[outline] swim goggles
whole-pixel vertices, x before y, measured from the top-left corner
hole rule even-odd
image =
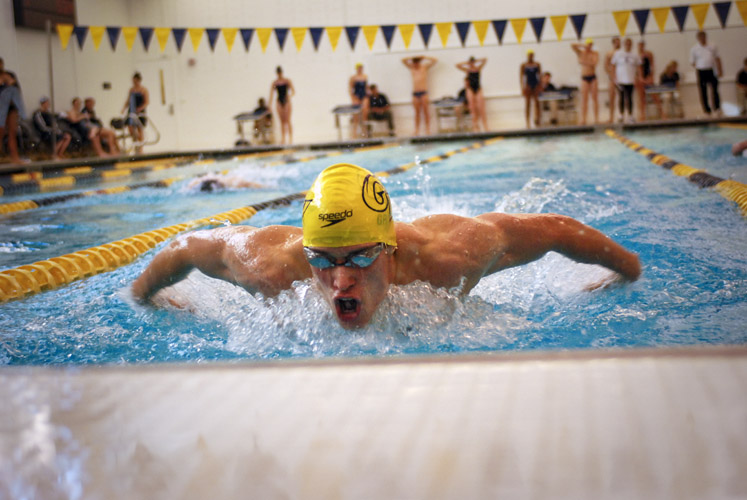
[[[318,269],[329,269],[341,265],[346,267],[359,268],[367,268],[375,262],[381,252],[386,246],[384,243],[379,243],[374,246],[351,252],[344,257],[336,258],[323,252],[304,247],[303,250],[306,258],[310,265]],[[342,259],[342,263],[338,262]]]

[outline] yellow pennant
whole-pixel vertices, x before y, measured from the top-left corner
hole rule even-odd
[[[376,25],[368,25],[366,26],[362,26],[361,28],[363,32],[369,48],[369,50],[372,50],[376,37],[377,33],[380,27]]]
[[[331,45],[333,51],[335,51],[342,33],[343,27],[326,27],[325,29]]]
[[[442,42],[442,47],[446,47],[448,40],[450,34],[452,29],[452,22],[443,22],[439,23],[435,23],[439,35]]]
[[[169,36],[171,32],[171,28],[165,27],[156,27],[154,31],[161,52],[164,52],[168,41]]]
[[[62,50],[66,50],[73,30],[73,25],[67,24],[57,24],[56,26],[59,38],[60,38],[61,46]]]
[[[738,10],[742,18],[743,22],[744,25],[747,26],[747,0],[739,0],[735,2]]]
[[[203,35],[205,30],[204,28],[188,28],[188,33],[193,46],[193,50],[196,52],[199,46]]]
[[[704,25],[705,20],[710,4],[706,3],[700,4],[693,4],[689,6],[691,10],[700,30],[702,30]]]
[[[650,9],[653,15],[660,30],[660,33],[664,33],[665,27],[670,10],[670,7],[662,7],[660,8],[656,8]]]
[[[559,41],[561,40],[563,35],[565,26],[567,22],[568,15],[563,15],[561,16],[551,16],[550,19]]]
[[[137,27],[122,27],[122,35],[126,43],[127,48],[129,53],[132,49],[137,35],[138,29]]]
[[[273,29],[271,28],[257,28],[256,33],[260,41],[263,53],[265,52],[269,42]]]
[[[523,35],[527,22],[527,18],[522,18],[518,19],[510,19],[510,22],[516,36],[518,42],[520,45]]]
[[[405,46],[405,48],[409,48],[415,28],[415,24],[404,24],[398,26],[401,35]],[[744,1],[747,2],[747,0]]]
[[[628,11],[614,11],[613,14],[616,23],[620,34],[620,36],[624,36],[626,31],[627,26],[631,11],[627,10]]]
[[[229,54],[231,51],[233,46],[238,32],[238,28],[223,28],[222,32]]]
[[[484,46],[484,41],[486,37],[489,25],[490,25],[490,21],[473,21],[472,24],[481,46]]]
[[[102,39],[105,32],[105,26],[92,26],[88,28],[94,45],[95,50],[98,51]]]
[[[293,37],[298,51],[300,51],[304,41],[308,28],[300,27],[292,27],[291,32]]]

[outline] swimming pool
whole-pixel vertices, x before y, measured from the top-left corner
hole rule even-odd
[[[308,282],[271,300],[252,297],[236,287],[195,274],[177,289],[188,310],[142,308],[131,303],[126,289],[154,255],[153,250],[130,265],[62,288],[0,305],[0,363],[10,365],[235,361],[259,359],[614,348],[746,343],[747,230],[737,207],[711,190],[699,189],[599,133],[592,134],[508,139],[431,164],[422,165],[385,179],[397,220],[411,220],[428,214],[449,212],[471,217],[487,211],[564,213],[593,226],[640,255],[644,270],[638,283],[603,291],[585,292],[585,287],[605,276],[607,271],[550,254],[537,262],[488,277],[465,299],[420,283],[394,288],[369,327],[353,333],[341,329]],[[163,189],[143,189],[102,197],[91,197],[6,216],[0,232],[1,270],[304,190],[321,170],[333,162],[354,162],[376,172],[467,146],[467,142],[401,146],[271,166],[277,159],[240,159],[187,167],[183,174],[230,168],[265,185],[262,189],[205,194],[186,191],[186,179]],[[638,131],[627,136],[657,151],[719,176],[744,181],[745,164],[727,154],[730,144],[742,136],[739,130],[706,127],[664,132]],[[261,211],[245,223],[253,225],[300,224],[300,202],[287,207]]]

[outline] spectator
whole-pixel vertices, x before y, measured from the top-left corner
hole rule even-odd
[[[70,110],[67,111],[66,116],[67,120],[84,140],[89,140],[97,154],[101,157],[109,156],[103,150],[99,134],[100,128],[93,123],[86,114],[82,112],[82,103],[80,98],[76,97],[72,100]]]
[[[631,123],[634,121],[633,114],[633,92],[636,79],[640,74],[641,68],[640,58],[636,54],[632,52],[632,41],[627,37],[623,43],[623,49],[616,51],[611,60],[611,64],[615,67],[614,82],[617,86],[620,94],[619,103],[619,108],[621,116],[620,120],[627,123]]]
[[[404,65],[410,69],[413,83],[412,101],[415,113],[415,135],[420,135],[420,130],[421,116],[424,118],[426,134],[430,136],[430,117],[427,75],[428,70],[438,62],[436,58],[425,56],[416,56],[409,58],[403,58],[402,61]]]
[[[272,114],[265,101],[263,98],[259,98],[257,106],[253,111],[253,114],[258,117],[254,122],[254,138],[259,140],[263,143],[269,143],[273,124]]]
[[[614,37],[611,41],[613,48],[605,55],[605,68],[609,81],[609,108],[610,112],[609,117],[609,123],[614,123],[615,108],[616,94],[618,89],[615,83],[615,66],[610,62],[615,52],[619,50],[621,46],[620,37]]]
[[[669,104],[663,108],[663,118],[667,118],[667,108],[673,108],[673,102],[678,96],[680,76],[677,70],[678,68],[678,63],[673,60],[667,65],[664,72],[660,76],[660,84],[663,86],[667,86],[672,87],[672,92],[664,93],[664,98],[669,100]]]
[[[71,134],[62,131],[58,128],[56,116],[50,110],[50,100],[45,96],[40,99],[40,107],[32,114],[32,122],[44,142],[49,143],[52,148],[52,158],[57,159],[62,158],[69,145],[72,138]]]
[[[363,65],[358,62],[355,66],[356,73],[349,79],[349,90],[351,101],[354,106],[360,106],[362,112],[365,105],[367,94],[367,76],[363,72]],[[358,135],[363,136],[363,129],[359,121],[363,113],[353,115],[353,136]]]
[[[95,110],[95,100],[91,97],[87,97],[84,102],[84,106],[82,113],[86,114],[91,122],[95,125],[99,127],[99,134],[102,141],[106,141],[111,154],[120,155],[120,150],[117,141],[116,134],[113,129],[106,128],[96,115]]]
[[[291,81],[283,76],[283,71],[279,65],[276,69],[277,78],[272,82],[269,100],[270,106],[272,106],[273,98],[275,91],[277,91],[277,110],[280,121],[281,129],[281,144],[286,144],[286,132],[288,136],[288,144],[292,144],[292,126],[290,121],[292,109],[290,98],[295,94],[295,90]]]
[[[527,50],[527,61],[520,66],[520,84],[525,100],[525,116],[527,129],[530,127],[531,103],[534,102],[535,106],[535,126],[539,126],[541,119],[541,110],[538,99],[539,94],[541,91],[540,79],[541,71],[541,65],[534,60],[534,50]]]
[[[643,122],[646,118],[646,88],[654,84],[655,65],[654,64],[654,56],[652,52],[646,49],[645,41],[641,40],[638,44],[638,53],[640,60],[640,69],[639,76],[636,83],[639,101],[639,120]],[[659,94],[653,94],[652,97],[657,108],[658,116],[663,116],[662,104]]]
[[[469,109],[472,115],[472,127],[475,132],[479,131],[479,123],[482,123],[483,131],[488,131],[485,107],[485,100],[483,91],[480,82],[480,73],[486,63],[486,58],[476,59],[472,56],[468,61],[459,63],[455,66],[467,74],[466,98]]]
[[[558,90],[551,80],[552,76],[550,72],[543,72],[541,79],[541,85],[542,89],[541,92],[555,92]],[[551,125],[558,125],[558,100],[551,100],[546,103],[549,107],[551,115],[550,122]]]
[[[705,32],[699,31],[696,36],[697,42],[692,48],[690,54],[690,61],[692,65],[697,71],[698,84],[700,89],[700,94],[701,104],[706,116],[710,116],[712,109],[719,116],[721,115],[720,104],[720,97],[718,91],[718,78],[722,76],[722,65],[716,45],[707,45],[707,37]],[[711,87],[713,102],[713,108],[709,104],[707,86]]]
[[[16,75],[12,72],[5,70],[4,65],[4,60],[0,57],[0,150],[1,150],[6,128],[8,132],[8,150],[11,163],[24,163],[28,160],[22,160],[18,153],[18,142],[17,138],[18,124],[18,119],[19,113],[22,119],[26,117],[25,107],[22,98],[20,85]]]
[[[597,51],[593,50],[593,40],[589,37],[584,45],[578,44],[572,44],[571,47],[577,55],[579,64],[581,67],[581,93],[582,109],[580,121],[580,125],[585,125],[587,116],[588,102],[590,95],[593,104],[595,124],[599,122],[598,95],[598,82],[596,74],[596,69],[599,59],[599,55]]]
[[[737,103],[740,110],[740,114],[743,115],[747,114],[747,57],[743,61],[743,67],[736,77],[736,87]]]
[[[369,88],[370,91],[368,101],[368,106],[364,106],[364,122],[370,119],[377,120],[386,120],[390,136],[395,136],[394,127],[392,114],[390,110],[390,105],[386,95],[379,92],[377,87],[375,84],[371,84]]]
[[[135,145],[135,152],[138,154],[142,153],[142,149],[144,138],[144,128],[147,123],[146,111],[149,104],[149,93],[147,88],[142,85],[142,75],[137,71],[133,76],[132,80],[133,84],[129,91],[127,99],[121,113],[127,112],[127,117],[125,122],[128,126],[129,133]]]

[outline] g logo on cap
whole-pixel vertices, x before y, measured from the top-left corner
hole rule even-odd
[[[362,199],[365,205],[370,209],[376,212],[386,212],[390,207],[390,201],[386,190],[377,178],[370,174],[365,177],[362,186]]]

